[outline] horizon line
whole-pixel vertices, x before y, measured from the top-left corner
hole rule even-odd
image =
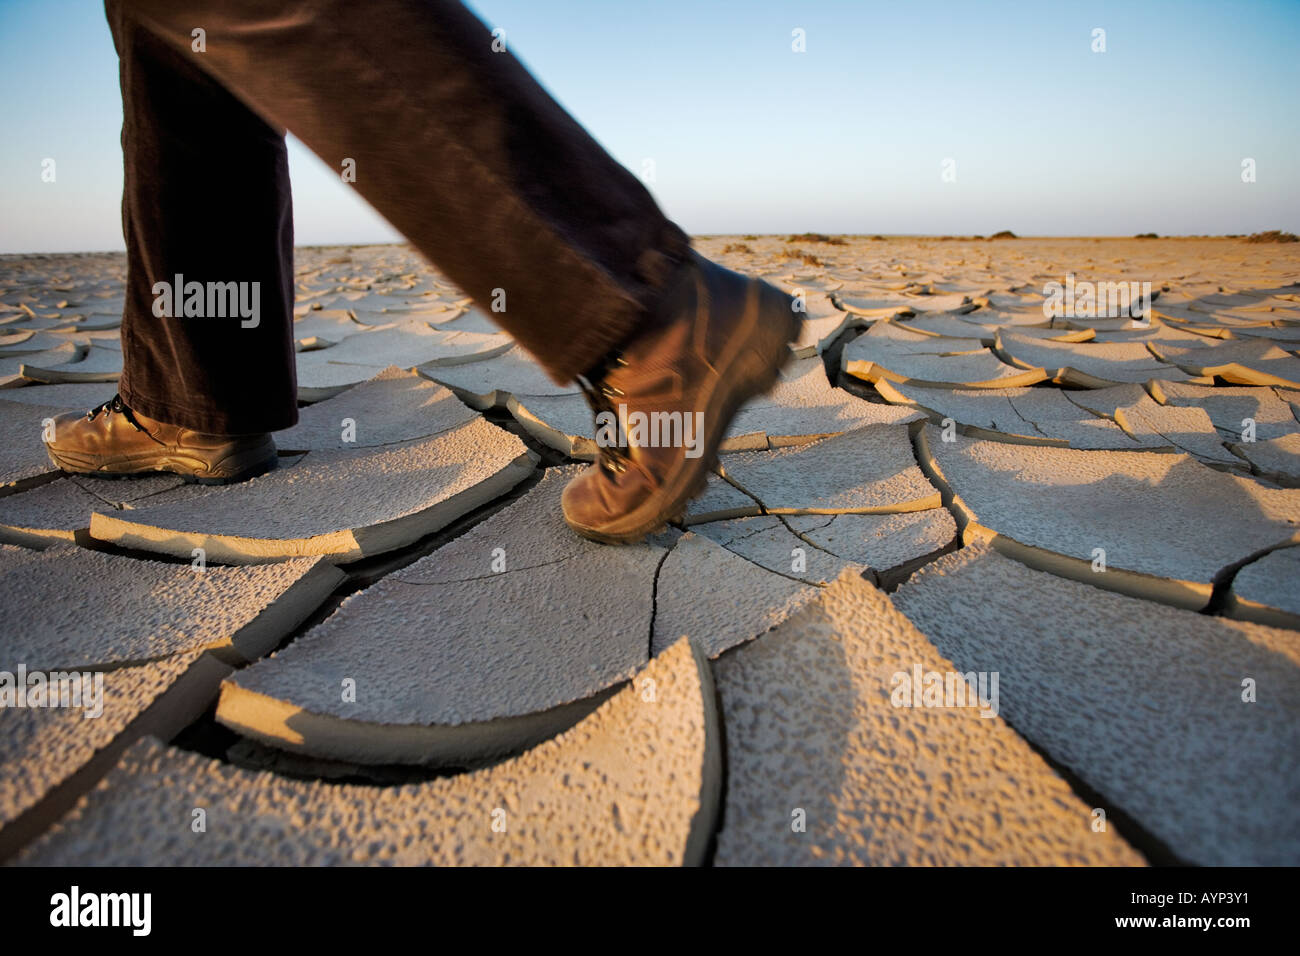
[[[687,234],[692,239],[727,238],[781,238],[816,243],[820,240],[805,237],[809,235],[820,235],[836,239],[873,239],[877,236],[886,241],[893,239],[928,239],[936,241],[968,241],[1079,240],[1186,240],[1199,239],[1244,240],[1272,233],[1294,236],[1294,234],[1278,229],[1255,233],[1198,234],[1192,233],[1170,234],[1058,234],[968,235],[925,233],[880,233],[858,232],[796,233],[780,232],[756,233],[751,231],[737,232],[700,232]],[[125,254],[125,245],[121,247],[71,250],[29,250],[0,252],[0,257],[17,256],[94,255]],[[321,249],[347,247],[356,248],[411,245],[408,239],[377,242],[368,241],[356,242],[345,241],[327,242],[295,243],[294,249]],[[1296,240],[1279,240],[1274,244],[1287,245]]]

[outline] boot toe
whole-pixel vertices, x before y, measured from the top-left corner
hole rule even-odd
[[[83,445],[87,422],[85,413],[66,412],[55,416],[46,423],[49,427],[42,429],[42,438],[47,448],[57,451],[77,448]]]
[[[598,487],[602,477],[599,465],[591,465],[570,481],[563,490],[561,497],[561,508],[567,523],[573,528],[581,533],[587,531],[598,531],[602,524],[602,511],[604,521],[608,520],[609,516]]]

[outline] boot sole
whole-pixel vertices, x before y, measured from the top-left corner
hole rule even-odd
[[[801,322],[788,307],[789,297],[765,283],[759,282],[758,296],[779,299],[783,304],[780,308],[789,318],[783,323],[767,318],[773,310],[760,302],[755,323],[729,365],[719,373],[718,383],[705,410],[707,423],[712,423],[707,432],[706,453],[695,459],[688,459],[671,486],[625,516],[617,524],[630,526],[617,530],[588,528],[565,519],[572,530],[590,540],[608,544],[628,544],[640,542],[648,535],[665,527],[669,521],[683,518],[688,502],[704,490],[710,472],[718,462],[718,448],[736,413],[749,400],[770,390],[777,382],[780,372],[794,357],[788,345],[797,339]]]
[[[185,483],[211,486],[238,483],[264,474],[276,468],[278,457],[274,445],[268,438],[267,445],[228,456],[215,463],[210,463],[186,456],[159,455],[140,459],[136,462],[119,460],[105,462],[90,458],[80,458],[74,454],[58,453],[47,445],[47,452],[53,464],[66,473],[106,480],[122,480],[157,473],[169,473],[179,475]]]

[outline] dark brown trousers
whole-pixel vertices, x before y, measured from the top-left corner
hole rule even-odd
[[[286,428],[297,420],[292,324],[294,235],[284,133],[290,130],[336,171],[354,162],[356,190],[447,276],[480,302],[490,303],[494,289],[506,289],[507,312],[489,313],[560,382],[591,368],[646,321],[675,266],[684,258],[688,239],[659,209],[640,181],[611,158],[541,87],[509,52],[496,52],[488,29],[455,0],[221,0],[106,0],[107,13],[120,60],[125,178],[122,218],[129,261],[122,334],[125,363],[119,390],[127,404],[153,418],[207,432],[238,435]],[[239,318],[156,316],[154,286],[179,274],[188,282],[260,282],[260,312],[255,327]]]

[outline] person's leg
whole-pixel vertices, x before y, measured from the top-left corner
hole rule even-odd
[[[53,463],[67,472],[115,476],[172,470],[190,480],[213,483],[241,480],[274,468],[277,453],[269,432],[291,426],[297,419],[292,325],[293,249],[291,202],[283,131],[272,128],[190,59],[141,27],[118,0],[107,0],[106,12],[119,57],[123,114],[124,184],[122,214],[128,266],[121,336],[123,367],[118,397],[83,416],[70,413],[57,417],[46,445]]]
[[[688,248],[687,237],[663,215],[642,183],[613,159],[550,96],[508,51],[496,52],[488,29],[455,0],[323,0],[307,3],[231,0],[218,4],[179,0],[121,0],[124,13],[171,48],[173,55],[205,70],[276,125],[288,128],[336,171],[351,159],[356,189],[418,249],[485,308],[503,304],[505,311],[489,313],[559,381],[568,381],[592,367],[639,326]],[[192,51],[194,31],[203,30],[205,52]]]
[[[662,214],[644,186],[601,148],[492,37],[486,27],[455,0],[319,0],[315,3],[232,0],[214,6],[191,0],[120,0],[129,17],[221,82],[269,122],[289,129],[335,169],[354,169],[356,188],[422,252],[481,304],[506,306],[490,315],[530,351],[557,382],[580,379],[597,414],[654,418],[661,433],[626,432],[564,490],[563,506],[567,523],[582,535],[605,541],[636,541],[677,515],[703,486],[727,426],[740,404],[771,386],[798,328],[789,297],[767,284],[728,271],[692,253],[685,234]]]
[[[150,418],[203,433],[230,435],[266,433],[291,426],[298,420],[292,328],[293,246],[291,195],[283,130],[274,129],[193,62],[196,55],[180,52],[140,25],[120,0],[107,0],[106,10],[119,57],[123,113],[124,189],[122,211],[128,263],[122,334],[124,368],[119,390],[127,407]],[[176,302],[171,317],[155,315],[155,282],[173,283],[204,283],[204,315],[186,317]],[[248,305],[257,282],[257,317],[206,315],[208,283],[242,283]],[[213,311],[230,311],[224,293]]]

